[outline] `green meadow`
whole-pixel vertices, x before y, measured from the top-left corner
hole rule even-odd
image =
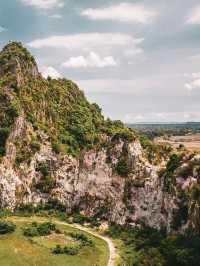
[[[15,232],[0,235],[0,265],[3,266],[75,266],[106,266],[108,261],[109,251],[106,242],[87,233],[66,225],[60,225],[55,223],[57,231],[48,235],[28,237],[23,234],[25,228],[31,227],[33,222],[40,224],[49,221],[45,218],[35,217],[9,217],[6,221],[12,221],[16,226]],[[52,251],[58,244],[61,248],[66,246],[74,248],[81,246],[77,254],[73,255],[65,254],[54,254]],[[92,242],[92,245],[81,245],[79,240],[70,236],[74,234],[84,234],[84,236]]]

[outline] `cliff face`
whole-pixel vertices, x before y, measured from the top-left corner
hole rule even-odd
[[[62,80],[44,80],[38,72],[36,63],[29,53],[19,43],[13,43],[6,46],[0,54],[0,99],[2,104],[0,110],[0,207],[14,209],[23,204],[32,204],[44,203],[51,199],[57,199],[65,206],[67,211],[79,210],[86,215],[99,217],[106,220],[122,224],[129,223],[134,225],[141,222],[157,228],[165,227],[169,230],[182,230],[189,227],[195,230],[199,230],[200,215],[198,202],[200,197],[198,181],[199,175],[199,157],[195,155],[189,157],[185,155],[175,160],[168,151],[165,156],[156,150],[149,150],[141,144],[138,136],[132,131],[124,127],[119,121],[115,122],[104,119],[97,105],[88,103],[83,94],[72,81]]]
[[[158,167],[150,164],[143,156],[143,151],[139,141],[136,140],[127,144],[120,140],[112,147],[112,162],[107,163],[107,152],[105,148],[99,151],[90,150],[82,152],[81,158],[75,158],[70,155],[57,155],[52,150],[51,144],[48,140],[48,136],[43,132],[39,132],[41,139],[41,143],[40,150],[36,152],[29,162],[23,162],[18,166],[15,165],[16,153],[16,149],[15,145],[17,138],[27,134],[28,126],[24,118],[20,116],[16,119],[15,124],[7,141],[6,148],[6,154],[3,158],[0,166],[1,200],[1,204],[4,208],[9,207],[14,208],[23,203],[39,203],[48,201],[50,197],[55,198],[62,202],[68,210],[78,209],[87,215],[95,215],[118,223],[133,222],[138,222],[143,219],[152,226],[156,226],[160,223],[165,222],[164,216],[161,213],[161,204],[165,196],[162,191],[162,183],[157,174]],[[117,163],[123,151],[124,145],[128,145],[128,158],[131,162],[131,173],[128,178],[122,177],[115,172],[114,167]],[[37,189],[35,185],[43,178],[42,173],[38,169],[38,165],[45,165],[47,170],[54,180],[54,186],[47,191]]]

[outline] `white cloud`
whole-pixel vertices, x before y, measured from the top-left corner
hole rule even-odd
[[[144,114],[138,113],[130,113],[125,115],[123,121],[126,123],[138,123],[151,121],[152,122],[158,122],[162,121],[164,122],[168,117],[175,115],[172,113],[161,113],[152,112],[148,113],[142,113]]]
[[[110,93],[118,95],[131,95],[140,95],[140,96],[144,93],[150,90],[148,89],[151,88],[160,88],[160,85],[166,83],[166,79],[159,80],[159,79],[154,78],[150,79],[141,77],[133,79],[105,79],[107,78],[101,79],[94,79],[76,80],[77,84],[78,84],[83,88],[86,93],[91,94],[89,93],[102,94],[110,94]]]
[[[113,67],[117,66],[117,62],[115,60],[112,56],[109,56],[101,58],[98,54],[94,52],[90,52],[88,56],[84,57],[85,56],[72,57],[61,65],[64,67],[69,68],[100,68],[109,67]]]
[[[49,66],[48,67],[44,66],[42,68],[41,66],[42,76],[45,78],[49,77],[48,76],[54,79],[57,79],[62,77],[60,73],[53,67]]]
[[[124,122],[127,123],[142,123],[146,122],[165,123],[170,122],[174,123],[178,121],[181,122],[195,121],[199,121],[200,117],[200,112],[161,112],[163,113],[155,112],[152,112],[148,113],[130,113],[125,115],[123,119]]]
[[[198,6],[197,6],[194,8],[193,8],[191,12],[187,18],[187,23],[190,24],[200,24],[200,5]]]
[[[190,56],[189,55],[188,60],[194,60],[192,61],[200,60],[200,54],[196,54],[194,55]]]
[[[4,28],[0,26],[0,33],[6,30],[4,29],[6,28]]]
[[[180,75],[186,78],[195,78],[193,79],[198,78],[200,78],[200,72],[195,72],[191,73],[183,73],[183,75]]]
[[[192,77],[195,78],[200,78],[200,72],[195,72],[197,73],[192,73]]]
[[[186,77],[188,77],[192,79],[192,80],[186,83],[185,82],[185,87],[188,91],[192,91],[193,89],[200,88],[200,72],[195,72],[197,73],[185,74],[183,75]]]
[[[60,8],[64,6],[64,4],[63,0],[20,0],[22,3],[28,6],[30,6],[41,9],[47,9]]]
[[[125,56],[130,57],[138,55],[143,53],[143,49],[139,48],[135,48],[137,49],[130,49],[125,51],[124,54]]]
[[[139,4],[125,3],[121,3],[118,5],[114,5],[109,7],[101,8],[93,9],[95,8],[91,8],[81,11],[81,15],[86,17],[92,20],[110,20],[123,22],[128,23],[140,23],[145,24],[149,22],[156,14],[155,12],[146,8],[143,5]]]
[[[139,48],[138,46],[143,42],[144,38],[135,38],[130,35],[126,34],[118,33],[101,33],[95,32],[97,33],[86,33],[70,35],[52,36],[42,39],[37,39],[29,43],[28,42],[28,46],[35,48],[47,48],[45,47],[54,48],[65,48],[69,50],[80,50],[89,52],[95,50],[101,51],[107,49],[107,51],[111,50],[115,47],[132,47],[133,50]]]
[[[140,122],[145,121],[145,116],[141,114],[126,114],[124,117],[123,121],[126,123]]]
[[[185,84],[186,89],[190,91],[194,90],[192,89],[200,88],[200,79],[196,79],[190,82]]]

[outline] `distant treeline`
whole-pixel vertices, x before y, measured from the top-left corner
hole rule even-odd
[[[134,129],[140,133],[147,135],[150,139],[152,139],[159,136],[168,135],[183,135],[196,133],[200,133],[200,122],[189,122],[185,123],[144,123],[128,124],[127,126],[130,128]]]

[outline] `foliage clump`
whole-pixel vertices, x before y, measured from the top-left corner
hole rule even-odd
[[[122,148],[122,152],[121,152],[117,162],[115,166],[115,170],[117,173],[119,175],[123,177],[128,177],[129,174],[131,169],[130,161],[128,155],[128,143],[129,142],[125,141]]]
[[[70,236],[76,240],[77,240],[81,242],[81,246],[93,246],[94,244],[95,243],[84,234],[82,233],[70,233]]]
[[[17,111],[14,101],[10,99],[8,93],[5,89],[1,87],[1,83],[0,86],[0,156],[4,156],[6,151],[6,147],[5,149],[7,139],[9,135],[13,124],[18,114]]]
[[[78,254],[79,250],[79,248],[78,247],[68,246],[60,247],[62,246],[58,245],[56,247],[52,249],[52,253],[57,255],[62,254],[71,255],[73,256]]]
[[[80,233],[69,233],[69,236],[73,238],[74,240],[79,242],[79,244],[78,245],[70,246],[66,246],[62,247],[59,245],[52,249],[52,253],[55,254],[62,254],[73,255],[77,255],[82,248],[86,246],[92,247],[94,246],[94,242],[85,235],[86,234]]]
[[[154,143],[153,142],[147,135],[141,135],[140,137],[140,141],[141,145],[145,151],[145,152],[150,163],[158,164],[159,163],[164,159],[165,161],[170,156],[171,150],[172,150],[170,146],[163,145],[159,145]]]
[[[24,228],[23,231],[24,236],[29,237],[42,236],[46,236],[51,234],[51,233],[56,231],[56,227],[55,224],[48,222],[43,223],[39,224],[35,223],[31,223],[33,224],[29,227]]]
[[[39,190],[40,192],[45,193],[49,193],[55,186],[55,180],[51,174],[49,167],[50,168],[49,162],[40,162],[36,168],[36,171],[39,172],[40,172],[41,176],[40,180],[35,184],[35,188]]]
[[[15,231],[16,227],[16,225],[11,222],[7,221],[0,221],[0,235],[9,233],[13,233]]]
[[[118,161],[115,170],[116,168],[117,173],[121,176],[123,177],[127,177],[127,176],[129,172],[129,168],[127,158],[125,156],[121,156]]]
[[[188,210],[187,201],[185,205],[182,201],[181,203],[178,204],[178,208],[173,210],[173,211],[172,215],[173,214],[171,226],[172,229],[177,230],[183,225],[187,223],[188,219]]]
[[[200,184],[194,184],[191,189],[191,196],[192,200],[197,201],[199,201],[200,199]]]
[[[16,149],[17,147],[17,152],[15,161],[16,165],[19,165],[24,162],[29,163],[31,162],[31,160],[37,151],[38,152],[40,149],[40,144],[36,136],[31,135],[30,132],[22,139],[18,138],[15,143]]]
[[[172,154],[169,159],[167,163],[166,168],[160,172],[160,175],[164,177],[164,183],[165,181],[164,188],[167,191],[169,191],[174,179],[174,176],[175,172],[180,165],[181,165],[182,155],[176,154]]]
[[[187,162],[179,169],[178,175],[185,179],[186,179],[190,176],[197,176],[195,177],[199,176],[200,172],[200,169],[199,160],[191,160]]]
[[[113,223],[110,227],[108,232],[109,236],[122,241],[120,248],[120,253],[122,260],[120,265],[124,265],[145,266],[153,265],[158,266],[189,266],[193,265],[198,266],[200,265],[200,256],[199,252],[200,244],[200,239],[199,235],[193,235],[188,232],[184,234],[174,235],[171,234],[167,235],[164,229],[160,231],[147,227],[133,228],[126,226],[114,225]]]

